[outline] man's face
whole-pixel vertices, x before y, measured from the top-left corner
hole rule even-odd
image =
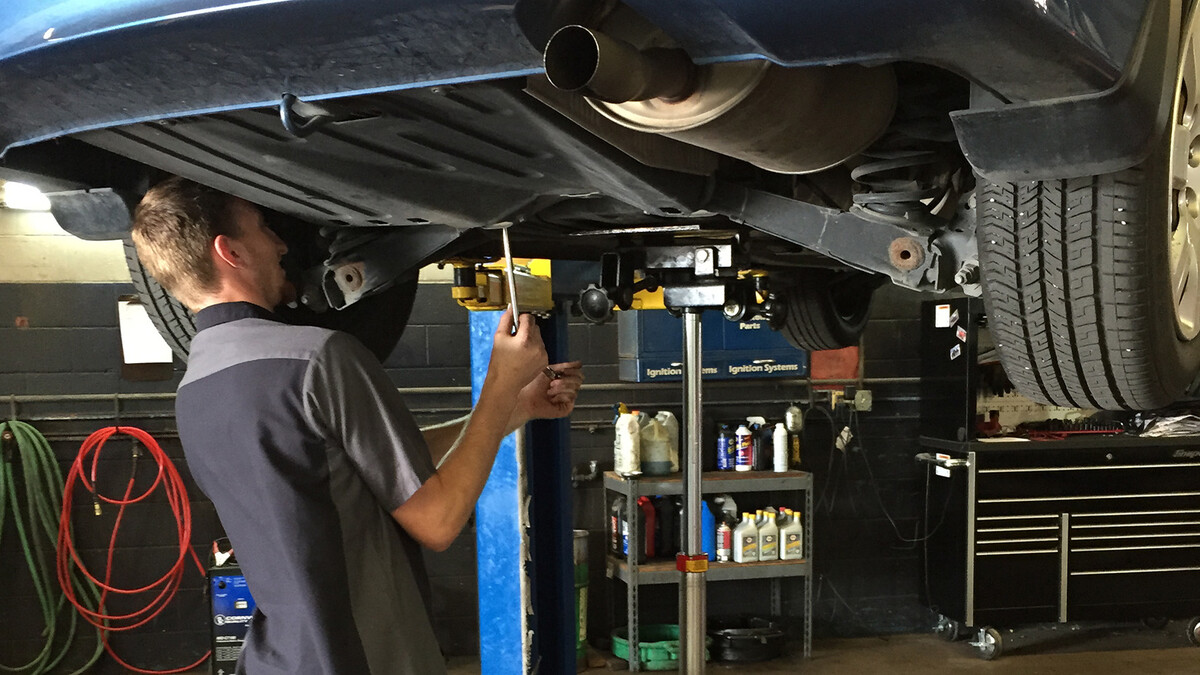
[[[287,281],[285,272],[280,263],[281,259],[288,250],[286,244],[266,225],[261,211],[256,206],[238,198],[233,207],[235,220],[238,226],[238,232],[234,239],[241,244],[246,258],[249,262],[255,284],[273,308],[290,299],[294,292],[291,283]]]

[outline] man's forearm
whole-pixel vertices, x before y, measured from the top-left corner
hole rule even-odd
[[[428,547],[440,550],[451,543],[465,524],[470,515],[490,473],[500,442],[508,432],[508,426],[514,415],[515,400],[509,395],[501,396],[493,393],[489,383],[485,382],[480,398],[452,452],[447,455],[434,475],[406,502],[393,512],[393,516],[415,538]]]
[[[458,443],[463,435],[471,416],[469,413],[468,415],[443,423],[422,428],[421,431],[435,466],[439,466]]]

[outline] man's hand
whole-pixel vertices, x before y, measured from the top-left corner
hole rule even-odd
[[[582,362],[575,361],[550,366],[559,376],[555,379],[551,379],[543,373],[539,374],[520,391],[509,427],[509,432],[534,419],[555,419],[567,416],[572,412],[579,390],[584,380],[582,369]]]
[[[497,395],[511,396],[510,402],[515,403],[518,392],[542,372],[549,362],[534,316],[520,315],[517,333],[512,335],[513,320],[512,311],[509,307],[499,319],[488,369],[487,378],[495,388]]]

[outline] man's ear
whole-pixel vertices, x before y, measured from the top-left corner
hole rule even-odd
[[[239,248],[232,238],[225,235],[217,235],[213,242],[213,250],[218,260],[233,268],[240,268],[242,259]]]

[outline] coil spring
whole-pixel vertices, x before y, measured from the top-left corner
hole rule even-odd
[[[936,85],[919,85],[903,88],[895,119],[883,137],[860,155],[861,162],[851,172],[851,177],[861,189],[853,195],[854,209],[863,215],[893,222],[911,223],[916,222],[931,223],[946,202],[955,197],[960,186],[963,161],[957,150],[956,140],[948,113],[953,106],[945,95],[939,95]]]

